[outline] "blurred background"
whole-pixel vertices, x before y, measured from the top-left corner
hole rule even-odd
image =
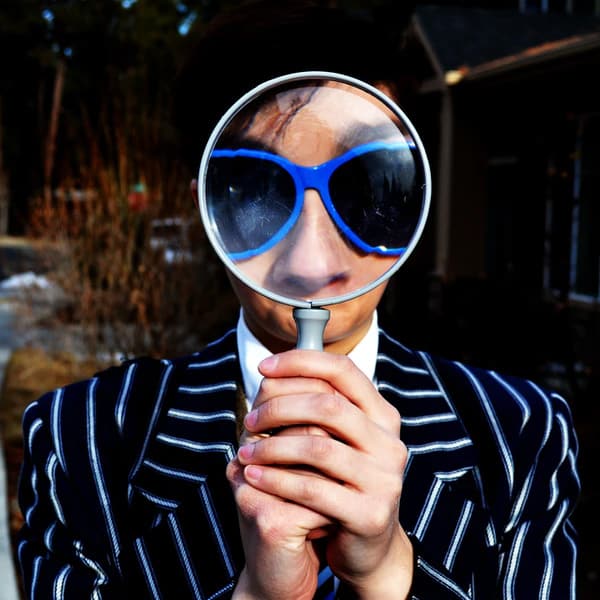
[[[21,456],[20,417],[25,405],[46,390],[89,375],[104,366],[136,355],[174,356],[197,350],[238,313],[221,266],[209,247],[189,194],[189,182],[196,174],[183,154],[171,119],[173,78],[186,51],[211,17],[234,0],[4,0],[0,3],[0,446],[4,455],[0,500],[0,600],[17,600],[20,594],[17,574],[13,583],[14,533],[22,520],[14,497]],[[421,244],[392,281],[380,309],[381,322],[406,344],[477,365],[531,378],[562,393],[571,405],[579,438],[583,493],[575,518],[580,534],[579,597],[600,598],[598,523],[599,486],[590,467],[598,453],[600,359],[600,0],[492,0],[476,2],[406,2],[400,12],[409,13],[406,52],[410,59],[411,104],[403,106],[422,137],[430,159],[433,178],[432,213]],[[393,0],[324,2],[394,21]]]

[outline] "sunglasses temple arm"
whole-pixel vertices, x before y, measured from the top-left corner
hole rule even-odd
[[[323,351],[323,333],[330,316],[330,310],[323,308],[294,308],[293,314],[297,327],[297,341],[296,348],[301,349],[310,349]]]

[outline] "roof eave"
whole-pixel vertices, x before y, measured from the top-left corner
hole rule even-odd
[[[508,56],[472,67],[464,66],[457,70],[445,72],[445,80],[448,85],[456,85],[463,82],[477,81],[507,74],[528,67],[533,67],[556,60],[571,57],[600,49],[600,32],[583,36],[576,36],[530,48],[521,53]]]

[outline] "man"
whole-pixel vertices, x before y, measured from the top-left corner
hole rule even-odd
[[[24,416],[25,456],[19,496],[25,519],[18,552],[29,598],[327,598],[573,598],[576,540],[569,520],[579,489],[575,466],[577,446],[565,400],[531,382],[477,369],[406,348],[377,327],[377,308],[386,283],[357,298],[333,307],[324,335],[324,352],[295,350],[296,329],[290,308],[262,296],[234,277],[230,280],[242,307],[237,325],[196,354],[171,360],[138,359],[48,394],[30,406]],[[248,40],[256,38],[261,46],[282,49],[271,65],[257,65],[245,83],[284,71],[318,68],[362,76],[371,55],[388,46],[365,21],[294,1],[272,14],[278,3],[259,1],[236,9],[233,20],[217,21],[197,52],[205,58],[234,40],[250,14],[264,16],[257,30],[236,41],[249,65],[260,53]],[[333,259],[359,251],[348,242],[332,251],[333,258],[311,259],[312,233],[333,228],[315,189],[304,191],[304,207],[293,230],[300,258],[283,253],[278,256],[306,287],[317,279],[335,287],[343,278]],[[360,65],[353,61],[357,49],[334,49],[339,40],[371,43]],[[226,69],[219,97],[231,96],[238,83]],[[302,165],[306,158],[282,143],[273,150]],[[338,275],[314,278],[315,262]],[[368,79],[381,86],[385,69]],[[328,161],[334,151],[328,147],[318,161]],[[297,116],[285,125],[293,135]],[[312,50],[303,54],[302,39]]]

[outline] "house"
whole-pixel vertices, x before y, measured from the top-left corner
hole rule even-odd
[[[429,291],[423,295],[431,306],[436,297],[452,298],[455,321],[470,319],[472,331],[495,320],[499,322],[497,333],[506,337],[507,347],[522,321],[532,327],[534,318],[549,337],[545,316],[553,320],[567,306],[578,313],[579,325],[585,335],[574,343],[591,347],[599,328],[597,310],[600,299],[600,38],[600,16],[543,11],[528,12],[515,3],[511,10],[417,3],[407,47],[419,69],[418,101],[411,116],[427,148],[433,175],[432,212],[422,247],[417,253],[417,268],[425,266],[430,274]],[[558,352],[566,340],[555,340]],[[531,347],[522,349],[531,361]],[[432,289],[442,290],[432,297]]]

